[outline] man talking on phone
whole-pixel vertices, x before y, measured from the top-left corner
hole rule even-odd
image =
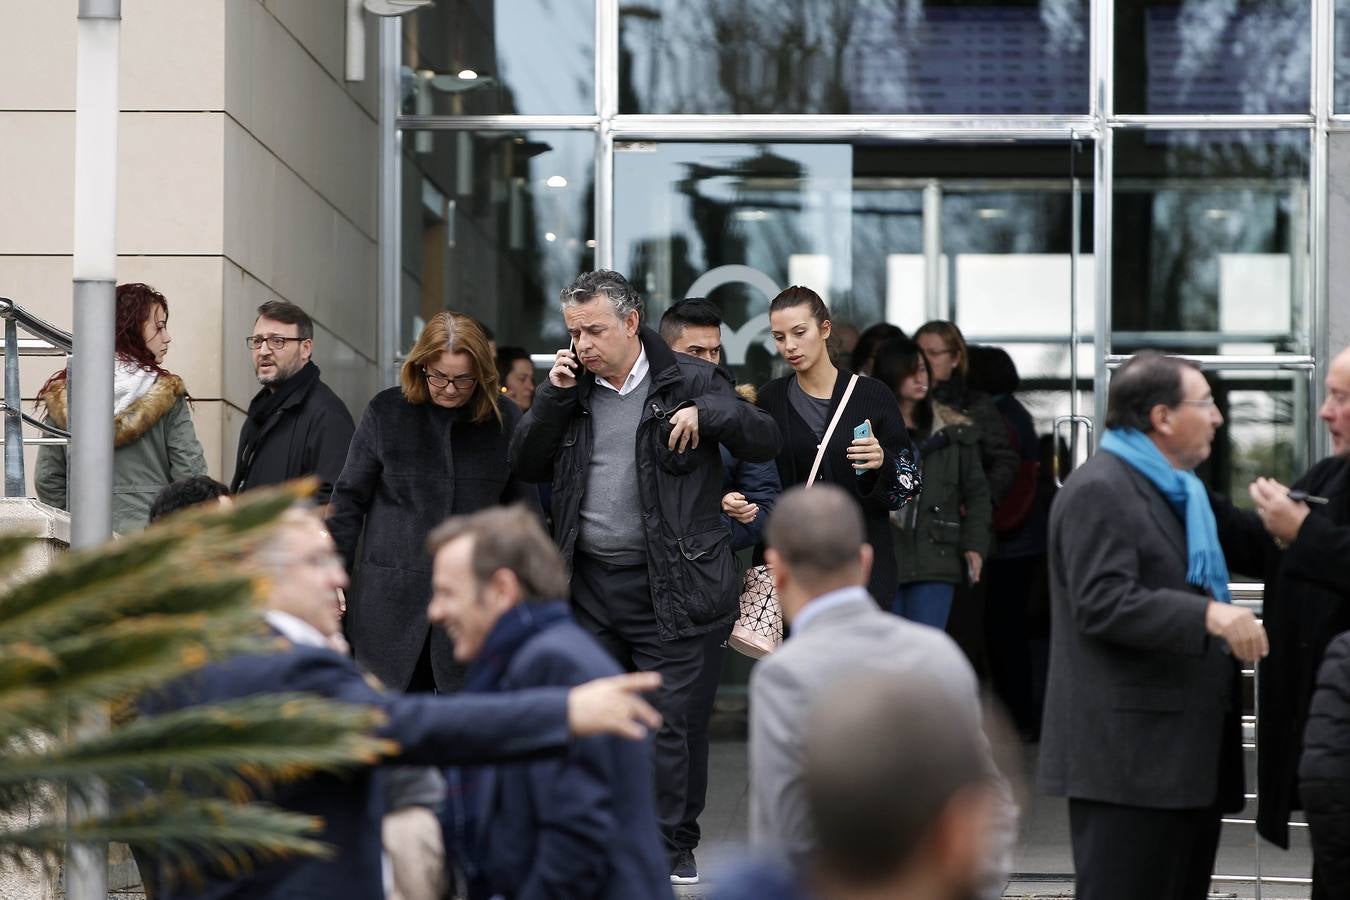
[[[780,436],[773,418],[737,395],[725,371],[706,361],[672,351],[658,333],[641,325],[642,299],[618,272],[603,270],[582,274],[561,293],[561,311],[573,345],[558,351],[548,377],[511,438],[510,457],[515,474],[526,481],[551,482],[554,537],[571,574],[572,615],[627,669],[659,671],[664,680],[654,702],[664,719],[654,744],[658,812],[675,883],[690,883],[698,877],[682,868],[676,832],[685,814],[689,770],[688,707],[702,668],[704,635],[726,627],[736,613],[740,577],[721,516],[723,470],[719,444],[743,461],[769,461],[779,452]]]

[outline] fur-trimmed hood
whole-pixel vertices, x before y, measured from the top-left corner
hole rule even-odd
[[[160,375],[147,393],[135,401],[114,419],[114,447],[120,447],[129,444],[141,437],[172,409],[179,399],[187,395],[186,387],[180,377],[173,375]],[[62,379],[51,384],[38,400],[45,405],[53,424],[62,429],[68,429],[68,379]]]
[[[932,432],[936,432],[944,428],[950,427],[969,426],[974,421],[954,407],[936,401],[932,401],[933,419]]]

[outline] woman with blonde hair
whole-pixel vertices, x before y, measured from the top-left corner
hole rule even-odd
[[[500,393],[495,361],[482,325],[465,315],[443,310],[428,321],[402,366],[399,386],[377,393],[362,415],[331,499],[327,522],[352,578],[344,629],[356,657],[391,689],[451,692],[461,686],[462,668],[454,662],[452,645],[445,633],[430,626],[425,611],[431,591],[431,559],[425,548],[427,534],[448,517],[521,500],[537,510],[536,491],[511,477],[506,451],[521,411]]]

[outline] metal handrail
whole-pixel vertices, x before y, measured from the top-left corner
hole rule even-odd
[[[28,333],[67,353],[71,352],[73,344],[73,334],[60,329],[23,308],[8,298],[0,297],[0,318],[14,321]]]
[[[73,345],[72,335],[43,320],[8,298],[0,297],[0,317],[4,322],[4,350],[5,370],[3,399],[0,404],[4,417],[3,441],[5,474],[5,496],[17,497],[26,495],[23,449],[25,444],[47,445],[68,443],[70,436],[68,432],[45,423],[23,412],[19,362],[19,356],[50,356],[70,353]],[[43,437],[25,438],[23,432],[25,423],[43,433]],[[20,339],[18,333],[20,328],[38,340]]]

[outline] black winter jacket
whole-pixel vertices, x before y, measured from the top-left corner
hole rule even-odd
[[[1011,444],[1002,415],[988,394],[966,386],[958,373],[948,381],[935,385],[932,394],[933,399],[952,407],[974,422],[978,430],[980,453],[993,504],[997,506],[1016,479],[1020,461],[1018,453]]]
[[[440,690],[458,689],[464,671],[453,659],[453,648],[443,629],[431,627],[425,614],[431,591],[431,559],[425,548],[428,533],[448,517],[516,501],[538,510],[537,491],[512,479],[507,462],[507,445],[521,413],[510,399],[498,398],[502,422],[493,417],[482,423],[472,423],[466,408],[446,409],[432,403],[410,404],[396,386],[375,395],[358,425],[328,512],[329,529],[352,577],[345,628],[356,658],[392,689],[406,689],[430,631],[432,668]]]
[[[780,438],[773,419],[737,395],[727,372],[704,361],[671,351],[657,332],[643,326],[638,332],[648,359],[647,398],[636,436],[636,459],[653,607],[663,641],[705,633],[728,623],[736,613],[740,579],[720,511],[723,482],[719,443],[741,460],[768,461],[778,453]],[[588,407],[595,376],[583,371],[575,388],[563,389],[544,382],[510,441],[513,473],[524,481],[551,482],[554,537],[570,570],[574,555],[593,439]],[[699,446],[679,454],[668,449],[669,415],[690,404],[699,411]]]
[[[1303,738],[1303,752],[1298,771],[1300,781],[1350,781],[1350,632],[1343,632],[1329,643],[1318,674]]]
[[[315,371],[313,383],[287,399],[260,427],[250,418],[246,417],[239,436],[236,465],[230,486],[232,494],[266,485],[277,484],[307,475],[316,475],[320,482],[315,500],[320,503],[327,503],[347,457],[348,448],[354,431],[354,421],[345,404],[328,386],[318,379],[318,368],[310,362]],[[254,402],[267,392],[265,387]]]
[[[1350,554],[1350,460],[1333,456],[1318,463],[1291,486],[1331,500],[1327,505],[1314,505],[1293,542],[1283,552],[1275,546],[1253,511],[1237,509],[1222,499],[1210,495],[1230,570],[1265,580],[1263,622],[1269,638],[1270,653],[1260,664],[1260,714],[1258,724],[1258,796],[1257,827],[1261,836],[1287,849],[1289,811],[1301,808],[1297,792],[1298,769],[1314,686],[1325,648],[1334,636],[1350,628],[1350,567],[1344,562]]]
[[[878,603],[888,608],[899,584],[889,514],[919,496],[923,485],[916,455],[893,392],[881,382],[868,376],[861,376],[832,436],[816,480],[837,484],[857,499],[864,517],[867,540],[873,549],[874,558],[868,589]],[[783,432],[784,444],[777,462],[783,490],[806,482],[817,451],[817,436],[791,405],[787,389],[795,374],[769,381],[760,391],[759,404],[772,416]],[[868,419],[885,455],[880,469],[856,474],[846,455],[856,427]],[[841,368],[837,374],[828,415],[833,418],[853,373]]]

